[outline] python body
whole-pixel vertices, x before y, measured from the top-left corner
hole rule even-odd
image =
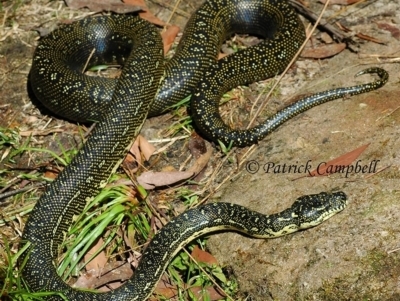
[[[377,73],[380,79],[374,82],[352,87],[332,90],[308,97],[286,108],[259,126],[247,132],[231,130],[223,124],[218,113],[218,96],[234,86],[265,78],[279,73],[290,60],[304,39],[304,30],[298,18],[284,0],[210,0],[205,3],[191,19],[173,60],[163,68],[162,44],[158,32],[146,22],[134,16],[120,16],[88,18],[71,25],[62,26],[42,40],[35,53],[30,78],[35,95],[56,113],[77,121],[98,121],[94,131],[79,153],[47,189],[34,208],[25,227],[23,239],[31,244],[23,271],[23,276],[33,291],[48,291],[61,292],[70,300],[146,300],[173,255],[186,243],[198,236],[218,230],[231,229],[259,237],[275,237],[317,224],[345,207],[344,193],[329,195],[323,194],[306,197],[279,215],[266,216],[232,204],[209,204],[189,211],[173,220],[157,234],[145,252],[141,262],[132,279],[119,289],[105,294],[99,294],[75,290],[65,284],[57,274],[54,265],[58,248],[74,216],[81,212],[88,200],[94,197],[118,167],[132,140],[138,133],[148,113],[154,115],[161,113],[171,104],[192,93],[192,118],[206,137],[245,146],[256,142],[288,119],[318,104],[344,96],[362,93],[378,88],[387,82],[388,76],[384,70],[376,68],[368,69],[360,73]],[[216,63],[215,57],[222,40],[233,31],[254,33],[266,37],[265,42]],[[91,65],[116,61],[124,65],[121,77],[117,82],[101,78],[88,78],[80,74],[89,56]],[[61,300],[57,295],[49,300]]]

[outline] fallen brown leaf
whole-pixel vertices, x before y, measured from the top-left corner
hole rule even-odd
[[[330,0],[329,5],[335,5],[333,4],[340,5],[349,5],[354,4],[358,2],[365,1],[363,0]],[[320,0],[318,1],[322,3],[325,4],[327,0]]]
[[[147,9],[147,6],[144,0],[123,0],[124,3],[135,6],[140,6],[146,9]]]
[[[195,300],[203,301],[204,300],[208,300],[215,301],[220,300],[227,296],[224,294],[222,294],[212,286],[207,287],[203,288],[205,287],[195,286],[197,287],[191,287],[189,288],[195,297]]]
[[[124,160],[124,165],[132,174],[136,172],[137,171],[139,166],[142,166],[142,154],[146,161],[148,161],[151,156],[155,151],[155,147],[150,143],[141,135],[139,134],[134,142],[131,147],[128,154]]]
[[[351,32],[353,31],[349,28],[345,26],[339,22],[335,22],[336,25],[343,31],[347,33],[350,32]]]
[[[153,189],[157,187],[169,186],[190,178],[195,174],[191,171],[187,171],[157,172],[149,171],[141,174],[137,179],[138,183],[144,188],[148,190]]]
[[[52,171],[47,171],[44,173],[44,177],[49,179],[53,179],[57,178],[58,175],[59,174]]]
[[[201,155],[200,156],[195,162],[188,170],[189,171],[194,173],[194,175],[196,175],[202,171],[206,166],[209,161],[212,154],[213,150],[210,146],[207,150],[207,152]]]
[[[204,139],[199,135],[195,132],[193,132],[190,137],[188,145],[189,150],[192,156],[196,159],[197,159],[203,154],[207,152],[207,147]]]
[[[90,10],[94,12],[110,12],[121,13],[119,14],[141,11],[144,9],[140,6],[134,6],[125,4],[119,0],[65,0],[67,6],[73,9],[78,9],[86,7]]]
[[[196,245],[191,253],[191,256],[198,262],[200,262],[205,263],[210,265],[215,264],[215,265],[219,263],[218,262],[216,258],[208,252],[204,251],[197,246]]]
[[[73,286],[73,287],[78,288],[84,288],[88,289],[103,288],[102,291],[110,290],[107,287],[102,287],[105,285],[119,280],[121,284],[132,276],[133,272],[129,263],[127,262],[116,261],[116,262],[107,263],[102,272],[101,270],[102,274],[99,278],[98,271],[94,272],[95,273],[89,272],[81,275]]]
[[[90,260],[93,255],[104,245],[104,241],[100,238],[96,243],[96,244],[92,246],[90,250],[85,254],[84,258],[85,262],[88,262],[86,266],[86,271],[91,271],[98,272],[98,275],[100,275],[107,262],[107,258],[104,251],[102,251],[98,254],[91,260]]]
[[[361,39],[369,41],[380,44],[385,44],[385,42],[378,39],[361,33],[358,33],[354,35]],[[353,31],[349,28],[338,22],[334,23],[342,30],[345,32],[351,32]]]
[[[351,165],[369,145],[369,143],[367,144],[362,146],[354,150],[340,156],[334,159],[327,162],[322,166],[310,172],[309,176],[325,176],[331,174],[330,170],[335,170],[336,166],[337,167],[345,166],[344,167]]]
[[[379,28],[390,32],[392,36],[393,37],[398,40],[400,40],[400,30],[398,26],[382,22],[380,23],[376,23],[378,27]]]
[[[220,52],[218,55],[217,60],[219,60],[229,55],[230,54]]]
[[[139,13],[140,17],[148,21],[153,24],[160,26],[164,26],[167,24],[161,20],[153,14],[151,12],[148,8],[144,1],[145,0],[124,0],[124,3],[135,6],[140,6],[142,9],[143,10]]]
[[[166,171],[156,172],[150,171],[142,173],[137,179],[138,183],[146,189],[150,190],[158,187],[169,186],[191,178],[199,173],[207,164],[211,156],[212,152],[212,148],[209,148],[205,154],[201,155],[187,171]]]
[[[385,42],[376,38],[360,33],[357,33],[356,36],[361,39],[365,40],[379,44],[385,44]]]
[[[54,133],[65,133],[65,129],[49,129],[47,130],[39,130],[27,131],[23,131],[19,132],[20,136],[26,137],[33,136],[45,136],[50,135]]]
[[[130,172],[128,173],[131,175],[132,175],[136,173],[141,165],[142,165],[142,161],[141,159],[140,152],[138,148],[136,149],[135,147],[132,151],[132,146],[131,149],[124,159],[123,164],[123,168]],[[135,152],[139,152],[139,156],[137,158],[137,153]]]
[[[178,292],[178,290],[177,286],[171,284],[167,275],[164,273],[160,280],[157,284],[155,290],[155,294],[162,295],[164,298],[169,299],[173,298],[173,297],[177,296]],[[155,299],[150,299],[156,301],[160,300],[157,298],[153,298]]]
[[[176,37],[180,30],[180,28],[179,27],[175,25],[170,25],[172,26],[168,26],[166,30],[162,33],[162,37],[164,48],[164,54],[168,53],[168,52],[172,45],[175,40]]]
[[[305,48],[301,54],[301,57],[308,58],[321,59],[331,57],[341,52],[346,48],[346,44],[344,43],[336,43],[332,44],[319,46],[316,48]]]
[[[325,32],[321,32],[320,37],[323,42],[323,43],[327,44],[331,44],[335,42],[334,41],[331,36],[327,33]]]
[[[138,142],[138,146],[146,161],[148,161],[153,153],[156,151],[155,147],[145,139],[142,135],[138,135],[137,139],[136,139]]]

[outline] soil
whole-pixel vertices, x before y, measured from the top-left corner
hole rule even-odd
[[[400,178],[399,137],[400,123],[399,101],[400,93],[398,87],[400,69],[397,64],[379,64],[391,74],[388,84],[377,91],[347,99],[334,101],[314,108],[288,122],[261,142],[248,160],[247,171],[245,166],[233,181],[216,196],[216,200],[236,203],[264,213],[275,213],[287,208],[298,196],[326,191],[343,190],[348,196],[348,205],[346,209],[318,227],[296,234],[270,240],[257,240],[230,233],[219,234],[210,238],[208,246],[220,262],[233,268],[233,272],[238,278],[241,290],[251,300],[400,300],[400,235],[398,218],[400,214],[399,191]],[[354,73],[364,68],[364,64],[376,55],[399,55],[399,41],[377,27],[380,22],[393,22],[398,30],[400,22],[399,5],[389,1],[379,1],[357,11],[353,11],[340,20],[355,30],[383,40],[385,45],[367,42],[360,45],[359,54],[346,50],[333,58],[317,61],[303,60],[297,62],[297,77],[306,78],[295,93],[299,95],[371,80],[368,75],[354,79]],[[304,165],[310,161],[312,171],[322,162],[326,162],[366,144],[367,148],[358,159],[361,165],[376,164],[377,174],[356,172],[319,177],[308,177],[303,173],[276,171],[265,172],[265,168],[270,161],[276,165]],[[260,168],[254,173],[255,161]]]
[[[333,24],[336,20],[353,32],[376,38],[380,43],[353,38],[358,53],[346,49],[334,57],[319,60],[300,58],[283,79],[278,95],[274,96],[261,120],[268,114],[305,94],[375,80],[375,75],[364,75],[354,79],[354,74],[367,67],[380,66],[390,73],[390,80],[383,88],[369,93],[338,100],[316,107],[292,119],[258,144],[251,156],[231,180],[212,196],[212,200],[236,203],[267,214],[277,212],[289,207],[296,198],[305,194],[342,190],[347,194],[349,202],[345,210],[317,227],[288,236],[267,240],[252,239],[233,233],[218,234],[210,237],[208,246],[217,259],[238,278],[242,299],[251,300],[400,300],[400,205],[398,201],[400,194],[400,140],[396,133],[400,131],[400,92],[398,88],[400,68],[396,61],[400,55],[400,4],[396,1],[380,0],[347,7],[335,5],[328,7],[326,20]],[[56,141],[53,136],[32,136],[31,145],[59,150],[59,143],[66,146],[75,144],[80,135],[75,125],[43,114],[33,105],[27,92],[27,77],[38,35],[32,29],[42,27],[50,28],[63,19],[72,19],[83,14],[66,8],[63,2],[33,0],[7,12],[6,25],[0,34],[0,126],[26,131],[52,129],[61,129]],[[309,162],[312,170],[322,162],[326,162],[367,144],[367,148],[353,164],[376,166],[368,171],[317,177],[309,177],[303,173],[277,171],[265,173],[264,168],[270,161],[276,165],[300,165]],[[189,1],[182,1],[172,22],[182,27],[196,7]],[[161,18],[167,18],[174,5],[166,1],[149,7]],[[36,166],[38,162],[46,162],[46,157],[23,159],[17,166]],[[146,133],[152,133],[151,126],[166,123],[164,116],[146,123]],[[319,12],[323,5],[311,2],[311,10]],[[316,32],[313,42],[318,44],[322,33]],[[260,88],[252,85],[249,93]],[[62,9],[62,17],[55,14]],[[260,169],[254,172],[257,163]],[[230,103],[222,109],[230,107]]]

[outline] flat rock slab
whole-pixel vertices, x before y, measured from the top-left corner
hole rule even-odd
[[[399,65],[393,64],[379,65],[390,73],[390,81],[386,86],[374,92],[331,102],[312,109],[289,121],[260,143],[248,162],[253,160],[250,173],[244,166],[239,175],[216,197],[217,201],[233,202],[267,214],[278,212],[288,207],[301,195],[341,189],[348,195],[349,203],[346,209],[318,227],[281,238],[262,240],[249,238],[233,233],[223,233],[211,237],[208,246],[222,264],[230,266],[238,280],[241,291],[252,300],[400,300],[400,153],[400,114]],[[322,62],[320,69],[314,77],[315,85],[311,82],[304,87],[309,93],[371,80],[369,75],[354,79],[354,74],[366,67],[359,65],[364,62],[354,53],[345,51],[336,57]],[[267,172],[262,168],[270,162],[279,165],[298,165],[310,163],[313,170],[319,164],[336,158],[366,144],[370,144],[358,159],[360,165],[376,165],[377,175],[368,171],[320,177],[303,177],[308,174],[292,172]],[[388,37],[389,42],[385,45],[371,44],[363,45],[363,52],[383,54],[398,51],[400,45],[398,40]],[[258,163],[259,171],[253,172]],[[367,28],[377,28],[371,24]]]

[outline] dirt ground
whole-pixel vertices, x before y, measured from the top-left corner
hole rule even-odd
[[[398,88],[400,67],[396,64],[378,64],[390,73],[389,83],[378,91],[344,100],[339,100],[316,107],[290,121],[261,142],[248,161],[253,160],[259,164],[260,170],[253,174],[244,168],[231,183],[215,198],[219,201],[233,202],[266,213],[277,212],[287,207],[300,195],[332,190],[342,190],[348,195],[349,203],[345,210],[320,226],[297,234],[271,240],[255,240],[231,233],[212,236],[208,245],[217,258],[233,268],[243,291],[247,292],[250,300],[400,300],[400,242],[399,219],[400,210],[399,195],[400,141],[398,136],[400,118],[399,107],[400,92]],[[394,23],[399,30],[400,18],[400,4],[389,1],[378,1],[363,9],[353,11],[341,20],[354,30],[384,40],[386,44],[363,43],[358,54],[346,50],[333,58],[317,61],[303,60],[297,63],[299,67],[297,77],[306,78],[296,89],[295,94],[322,90],[370,80],[367,76],[353,79],[354,73],[366,67],[365,63],[372,62],[364,56],[372,58],[376,55],[398,56],[400,48],[399,40],[377,28],[377,23],[385,20]],[[313,170],[319,163],[328,161],[366,144],[368,148],[358,159],[364,165],[376,161],[378,174],[352,173],[346,178],[344,174],[325,177],[304,177],[298,180],[303,174],[264,171],[263,167],[270,162],[277,164],[305,164],[310,160]],[[254,163],[248,167],[254,169]]]
[[[333,5],[328,8],[329,24],[337,21],[354,32],[377,38],[383,44],[354,38],[358,54],[347,49],[333,57],[321,60],[300,58],[290,73],[284,76],[279,92],[280,96],[272,99],[269,110],[275,110],[296,96],[371,81],[376,77],[368,74],[354,79],[354,74],[368,66],[380,66],[390,73],[389,83],[377,91],[331,102],[312,109],[291,120],[258,144],[248,161],[235,175],[232,180],[213,196],[212,200],[233,202],[267,214],[284,210],[299,196],[323,191],[342,190],[348,195],[349,203],[346,209],[318,227],[289,236],[268,240],[256,240],[232,233],[225,233],[212,236],[208,245],[212,252],[223,265],[227,266],[238,279],[242,296],[248,300],[400,300],[400,204],[398,200],[400,193],[400,140],[397,135],[400,129],[400,92],[398,88],[400,68],[396,61],[400,56],[400,34],[393,29],[400,31],[400,4],[396,0],[366,1],[362,6],[355,5],[343,11],[341,6]],[[62,1],[27,1],[23,17],[16,14],[11,30],[1,32],[0,40],[0,125],[25,131],[49,128],[62,130],[60,141],[67,146],[71,143],[71,133],[76,134],[76,126],[41,114],[31,102],[27,92],[26,81],[38,35],[32,29],[45,25],[50,28],[60,21],[54,14],[54,8],[65,5]],[[310,163],[313,170],[319,163],[331,160],[366,144],[370,144],[358,159],[362,165],[376,164],[376,173],[351,172],[348,176],[338,174],[327,177],[306,177],[302,174],[277,172],[264,173],[263,167],[270,162],[277,165]],[[190,1],[182,1],[172,22],[182,25],[195,8]],[[166,1],[160,5],[149,5],[161,19],[169,16],[173,3]],[[58,148],[54,140],[41,136],[33,136],[33,144],[54,150]],[[161,123],[156,119],[147,123],[145,133],[152,133],[150,126]],[[37,159],[30,158],[16,164],[25,167]],[[322,6],[312,0],[311,9],[318,13]],[[64,8],[71,19],[79,14]],[[253,172],[254,164],[259,164],[260,170]],[[391,31],[380,25],[391,24]],[[51,27],[45,20],[51,16]]]

